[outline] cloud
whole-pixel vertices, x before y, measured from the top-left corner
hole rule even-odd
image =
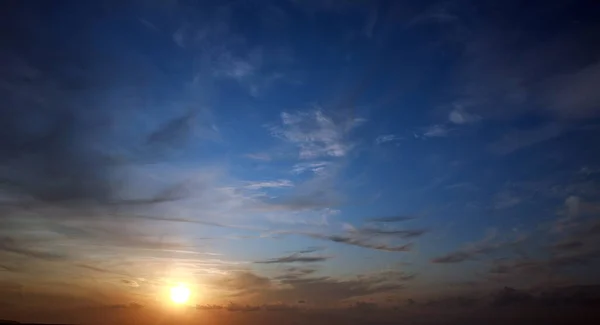
[[[122,283],[128,286],[133,287],[139,287],[139,285],[136,281],[127,279],[124,279],[120,281],[122,282]]]
[[[386,229],[375,227],[363,227],[355,231],[363,235],[378,235],[391,236],[406,239],[411,238],[418,237],[426,233],[428,231],[424,229],[407,230],[397,229]]]
[[[428,138],[439,137],[443,137],[447,136],[451,129],[448,129],[445,125],[437,124],[436,125],[432,125],[426,128],[424,132],[422,134],[423,137]]]
[[[332,257],[320,256],[306,256],[298,253],[294,254],[266,260],[261,261],[257,261],[254,263],[263,264],[273,264],[294,263],[310,263],[326,261]]]
[[[225,310],[232,312],[253,312],[261,310],[260,306],[245,305],[237,304],[232,302],[224,308],[227,309]]]
[[[391,223],[396,222],[402,222],[412,220],[416,218],[417,217],[412,216],[398,215],[399,216],[380,217],[376,217],[368,219],[367,220],[371,222]]]
[[[26,257],[43,260],[61,260],[67,257],[61,254],[33,249],[27,247],[24,243],[17,241],[12,238],[8,237],[0,237],[0,251],[3,252],[21,255]]]
[[[201,310],[220,310],[224,309],[224,306],[220,305],[210,304],[197,304],[196,307],[196,309]]]
[[[256,47],[254,50],[248,53],[248,57],[244,58],[234,56],[232,52],[222,52],[217,59],[217,65],[215,69],[215,74],[220,77],[225,77],[237,80],[237,81],[241,82],[248,78],[252,77],[260,68],[260,64],[262,63],[262,49]]]
[[[270,128],[272,135],[288,142],[298,147],[300,159],[317,159],[323,157],[344,157],[354,147],[347,139],[347,133],[358,124],[353,121],[342,120],[337,121],[327,115],[320,109],[316,109],[304,112],[290,113],[285,112],[281,113],[282,126],[275,126]]]
[[[514,130],[507,133],[500,139],[490,144],[488,148],[492,153],[500,155],[505,155],[524,148],[556,138],[563,134],[564,128],[557,124],[547,124],[541,126],[525,130]]]
[[[461,263],[466,261],[477,260],[479,257],[491,254],[507,248],[514,247],[522,243],[525,239],[524,237],[518,237],[512,240],[496,241],[494,240],[496,236],[494,231],[478,242],[472,243],[459,250],[434,258],[430,262],[440,264],[448,264]]]
[[[292,171],[295,174],[301,174],[305,172],[309,171],[315,174],[322,174],[329,165],[330,167],[331,163],[329,162],[324,161],[320,161],[318,162],[317,162],[298,163],[293,166]]]
[[[144,306],[140,304],[135,302],[132,302],[128,304],[115,304],[106,306],[107,308],[112,309],[140,309],[144,307]]]
[[[252,182],[248,182],[250,183],[244,186],[244,187],[248,189],[254,190],[266,188],[280,188],[293,187],[294,185],[290,180],[280,179],[281,180],[272,181]]]
[[[600,82],[600,60],[574,71],[561,75],[555,77],[548,81],[542,100],[552,112],[556,113],[559,117],[569,119],[582,119],[598,117],[600,113],[600,94],[595,90],[595,86]]]
[[[355,236],[331,235],[309,234],[310,237],[317,239],[327,240],[332,242],[350,245],[360,247],[371,249],[378,250],[393,252],[406,252],[411,250],[414,244],[410,243],[397,246],[391,245],[381,244],[369,242],[363,239],[361,239]]]
[[[392,134],[388,134],[386,135],[382,135],[377,137],[375,141],[376,144],[383,144],[385,143],[398,141],[402,139],[402,138],[396,135]]]
[[[481,120],[481,117],[477,115],[468,113],[463,108],[459,106],[454,109],[450,112],[448,117],[450,121],[451,122],[458,125],[469,124],[475,123]]]
[[[521,203],[522,201],[522,197],[518,196],[516,196],[512,193],[509,191],[503,191],[495,195],[493,205],[494,209],[505,209],[513,207]]]

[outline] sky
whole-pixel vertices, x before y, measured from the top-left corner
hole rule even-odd
[[[546,299],[552,290],[593,290],[598,298],[600,243],[600,154],[595,145],[600,135],[600,7],[591,1],[382,1],[318,0],[242,1],[8,1],[1,3],[0,88],[0,318],[93,322],[114,317],[123,321],[161,315],[251,323],[302,312],[302,317],[353,317],[354,322],[376,307],[384,319],[395,312],[440,315],[421,310],[494,305]],[[191,296],[185,311],[168,301],[169,288],[180,283],[190,288]]]

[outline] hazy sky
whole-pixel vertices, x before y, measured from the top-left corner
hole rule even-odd
[[[480,297],[507,285],[525,290],[596,283],[600,265],[600,152],[595,148],[600,135],[600,9],[590,1],[196,1],[3,1],[0,28],[0,310],[23,311],[78,308],[157,308],[169,305],[168,289],[183,282],[193,291],[189,304],[207,309],[298,308],[334,308],[404,305],[454,296]]]

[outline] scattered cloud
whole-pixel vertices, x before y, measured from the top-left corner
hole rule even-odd
[[[495,240],[496,232],[492,232],[479,242],[472,243],[459,250],[431,259],[431,263],[446,264],[462,263],[461,262],[476,260],[483,256],[492,254],[507,248],[516,247],[522,243],[525,239],[524,237],[519,237],[509,240]]]
[[[257,261],[254,263],[263,264],[273,264],[294,263],[307,263],[322,262],[327,260],[331,258],[326,256],[308,256],[299,253],[266,260],[261,261]]]
[[[313,238],[318,239],[327,240],[332,242],[345,244],[360,247],[371,249],[378,250],[393,252],[406,252],[411,250],[414,244],[410,243],[401,245],[394,246],[394,245],[381,244],[370,242],[364,239],[359,238],[356,236],[330,235],[310,234],[309,236]]]
[[[390,142],[395,142],[401,140],[402,138],[396,135],[392,134],[386,134],[388,135],[383,135],[379,136],[375,139],[375,143],[379,145],[380,144],[382,144]]]
[[[323,157],[344,157],[354,146],[347,140],[347,132],[356,126],[355,121],[337,121],[327,115],[320,109],[316,109],[311,111],[292,113],[283,112],[281,115],[282,126],[275,126],[270,128],[272,135],[289,142],[299,148],[299,159],[317,159]]]

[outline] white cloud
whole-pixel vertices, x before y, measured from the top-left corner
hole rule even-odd
[[[355,120],[351,123],[336,122],[335,120],[327,116],[319,109],[306,112],[290,113],[284,112],[281,114],[282,126],[271,127],[272,134],[293,144],[299,148],[299,157],[302,159],[314,159],[322,157],[343,157],[352,149],[352,145],[346,139],[347,131],[362,123],[360,120]]]
[[[294,165],[292,171],[293,173],[297,174],[301,174],[307,171],[313,172],[315,174],[319,174],[323,173],[326,167],[330,165],[330,162],[320,161],[319,162],[303,163],[299,163]]]
[[[286,180],[282,179],[280,180],[271,181],[251,182],[243,187],[254,190],[256,189],[271,188],[278,188],[293,187],[294,185],[290,180]]]
[[[386,135],[382,135],[377,137],[375,141],[377,145],[378,144],[381,144],[389,142],[397,141],[402,139],[402,138],[396,135],[392,134],[388,134]]]

